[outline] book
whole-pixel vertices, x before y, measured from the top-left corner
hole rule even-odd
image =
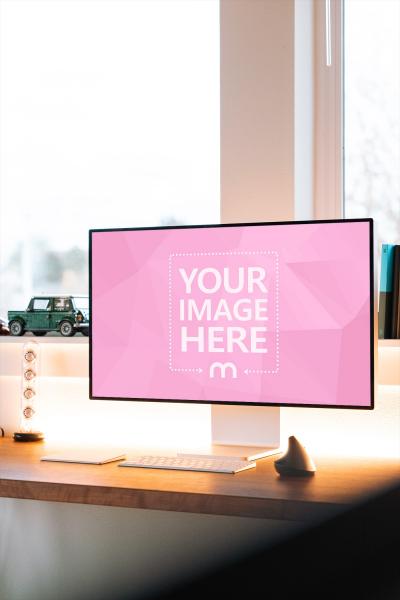
[[[391,334],[390,338],[396,339],[400,339],[400,245],[395,245],[393,253],[393,288],[392,311]]]
[[[392,330],[393,294],[393,268],[394,248],[394,244],[382,244],[381,265],[380,281],[379,292],[378,330],[378,337],[381,339],[391,338]]]

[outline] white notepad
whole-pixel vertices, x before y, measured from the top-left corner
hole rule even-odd
[[[103,464],[125,459],[126,455],[123,453],[116,453],[99,450],[84,449],[78,450],[74,449],[48,455],[41,457],[41,461],[63,462],[89,464]]]

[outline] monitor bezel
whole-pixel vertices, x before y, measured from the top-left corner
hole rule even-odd
[[[285,407],[306,408],[323,408],[338,409],[373,410],[375,406],[375,339],[376,335],[374,318],[375,314],[374,273],[374,253],[373,218],[352,218],[348,219],[327,219],[291,221],[258,222],[242,223],[205,224],[191,225],[173,225],[142,227],[100,228],[89,229],[89,312],[90,316],[89,331],[89,399],[97,400],[149,402],[187,404],[242,406]],[[369,270],[370,292],[370,405],[366,406],[354,405],[288,403],[234,402],[215,400],[204,401],[200,400],[157,398],[153,398],[97,396],[93,395],[92,365],[92,269],[92,237],[93,233],[153,230],[199,229],[212,228],[276,226],[283,226],[317,224],[350,223],[353,222],[369,222]]]

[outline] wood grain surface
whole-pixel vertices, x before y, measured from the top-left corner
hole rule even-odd
[[[331,458],[313,457],[317,466],[317,472],[313,478],[280,478],[275,471],[273,463],[277,456],[258,460],[256,468],[235,474],[225,474],[134,468],[119,468],[116,463],[101,465],[87,465],[70,463],[41,462],[40,457],[56,450],[53,444],[50,450],[46,442],[20,443],[4,437],[0,442],[0,496],[4,497],[162,510],[221,515],[300,521],[310,521],[324,518],[384,489],[393,485],[400,480],[399,460],[391,459]]]

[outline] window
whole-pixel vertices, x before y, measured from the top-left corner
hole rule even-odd
[[[349,0],[344,3],[344,135],[345,142],[344,159],[344,179],[345,217],[372,217],[376,220],[376,230],[379,247],[382,242],[394,243],[400,239],[400,2],[396,0]]]
[[[219,222],[219,1],[143,0],[81,0],[77,2],[32,0],[2,0],[0,4],[0,240],[0,315],[6,316],[7,309],[21,309],[33,294],[87,293],[87,262],[88,228],[151,226],[178,223],[194,224]]]
[[[69,299],[67,298],[55,298],[54,303],[54,310],[59,311],[66,311],[71,310],[71,304]]]
[[[50,300],[48,299],[35,299],[33,303],[33,310],[45,310],[50,309]]]

